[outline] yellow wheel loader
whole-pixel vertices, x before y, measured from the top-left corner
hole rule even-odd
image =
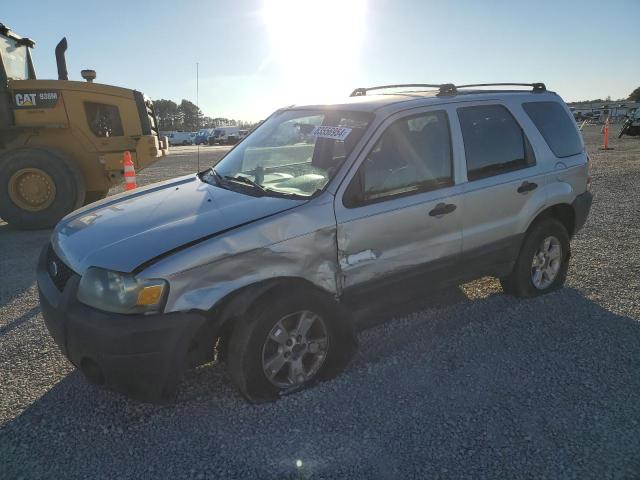
[[[55,49],[59,80],[41,80],[36,78],[30,51],[35,45],[33,41],[19,36],[0,23],[0,218],[15,227],[27,229],[47,228],[53,226],[64,216],[75,209],[105,197],[111,187],[123,181],[123,151],[130,150],[136,171],[143,169],[168,153],[167,137],[159,138],[156,118],[152,102],[139,91],[94,83],[95,71],[86,69],[81,72],[84,82],[68,80],[65,58],[67,43],[64,37]]]

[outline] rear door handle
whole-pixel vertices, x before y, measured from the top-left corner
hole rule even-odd
[[[532,182],[525,181],[518,187],[517,192],[520,193],[525,194],[536,189],[538,186],[537,184]]]
[[[430,216],[438,217],[444,215],[451,213],[457,208],[455,204],[451,204],[439,203],[429,213]]]

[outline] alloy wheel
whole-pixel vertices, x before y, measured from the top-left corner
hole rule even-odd
[[[272,384],[281,389],[286,389],[304,384],[315,376],[324,363],[328,349],[329,339],[325,322],[320,315],[308,310],[304,310],[287,315],[279,320],[270,331],[262,349],[262,365],[265,376]]]
[[[555,280],[561,268],[562,262],[562,249],[560,241],[554,236],[547,236],[541,243],[532,260],[531,273],[531,279],[534,286],[539,290],[543,290],[549,287]]]

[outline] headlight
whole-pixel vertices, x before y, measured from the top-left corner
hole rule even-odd
[[[82,277],[79,286],[77,297],[80,302],[98,309],[116,313],[128,314],[133,313],[147,313],[160,311],[168,290],[168,285],[166,281],[160,279],[144,280],[137,279],[134,275],[110,271],[94,267],[90,267]]]

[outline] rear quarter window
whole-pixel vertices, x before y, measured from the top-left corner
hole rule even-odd
[[[583,149],[582,143],[573,119],[569,117],[562,105],[556,102],[528,102],[523,104],[523,108],[535,125],[556,157],[567,157],[581,153]]]

